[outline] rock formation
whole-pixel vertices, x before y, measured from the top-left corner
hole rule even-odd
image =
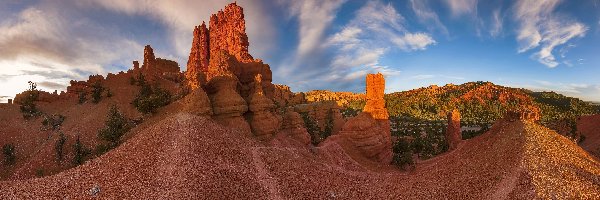
[[[458,110],[454,109],[454,110],[448,113],[447,118],[448,123],[445,135],[446,140],[449,146],[449,150],[454,150],[462,140],[461,128],[460,121],[460,114]]]
[[[253,57],[249,54],[248,49],[249,44],[247,35],[245,32],[245,24],[243,8],[234,3],[233,3],[226,6],[224,10],[220,11],[216,14],[213,14],[210,18],[210,54],[212,55],[220,50],[224,50],[242,62],[253,61]]]
[[[341,144],[351,143],[353,149],[357,149],[365,157],[378,162],[386,164],[390,163],[393,157],[392,148],[390,126],[388,118],[389,116],[385,104],[384,96],[385,82],[384,78],[382,74],[368,74],[366,80],[366,89],[367,103],[364,108],[362,113],[355,117],[349,119],[344,125],[341,131],[335,136],[329,139],[336,140]]]
[[[100,82],[98,83],[103,83],[105,79],[102,75],[90,75],[87,81],[79,81],[71,80],[70,82],[70,86],[67,86],[67,95],[72,97],[76,97],[81,93],[90,94],[93,89],[92,87],[95,83]]]
[[[211,105],[209,98],[205,92],[202,88],[199,88],[195,89],[183,99],[183,111],[186,112],[196,115],[205,116],[209,116],[213,114],[212,108]]]
[[[273,101],[267,98],[264,94],[262,90],[262,84],[261,75],[257,74],[254,81],[255,85],[255,89],[253,94],[250,98],[249,103],[249,121],[254,135],[260,138],[267,138],[275,134],[279,130],[282,120],[277,116],[270,111],[275,108]]]
[[[189,86],[193,89],[200,87],[205,84],[206,80],[205,74],[208,70],[209,62],[209,31],[206,26],[204,22],[200,26],[196,26],[194,30],[192,46],[187,65],[186,77],[188,81]]]
[[[208,84],[208,92],[214,115],[214,119],[225,126],[240,130],[246,133],[252,133],[249,125],[242,116],[242,115],[248,111],[248,107],[245,100],[240,96],[236,89],[238,81],[236,77],[230,74],[231,75],[225,75],[212,78]]]
[[[8,104],[12,104],[13,100],[12,99],[8,99]]]
[[[310,144],[311,140],[310,136],[308,132],[305,127],[304,121],[299,113],[295,112],[293,108],[289,107],[286,111],[285,114],[283,118],[282,133],[287,135],[293,139],[298,141],[306,145]]]
[[[144,49],[144,58],[141,70],[144,75],[148,80],[152,80],[156,77],[171,73],[174,74],[180,74],[180,69],[177,63],[174,61],[169,60],[160,58],[156,58],[150,45],[146,45]],[[134,61],[134,69],[136,64]]]
[[[366,97],[367,101],[363,111],[371,114],[374,119],[388,120],[389,115],[385,106],[384,94],[385,86],[385,80],[382,74],[378,73],[379,74],[368,74],[366,78]]]

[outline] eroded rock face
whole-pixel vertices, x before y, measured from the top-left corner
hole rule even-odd
[[[249,125],[242,116],[242,115],[248,111],[248,107],[245,100],[242,98],[236,90],[237,85],[237,81],[236,77],[229,75],[213,77],[208,84],[209,92],[209,96],[213,111],[215,120],[225,126],[240,130],[246,133],[252,133]]]
[[[203,116],[209,116],[213,114],[211,103],[209,98],[205,92],[202,88],[199,88],[195,89],[183,99],[183,111],[191,114]]]
[[[275,108],[275,106],[273,102],[265,96],[262,90],[262,84],[261,75],[257,74],[254,81],[255,85],[255,89],[253,94],[250,98],[249,103],[249,119],[252,131],[256,137],[263,138],[267,138],[273,135],[278,132],[281,124],[282,119],[278,116],[272,113],[271,110]]]
[[[202,25],[195,27],[193,35],[194,35],[191,50],[188,61],[187,66],[186,77],[188,81],[188,85],[193,89],[199,88],[206,83],[206,78],[204,73],[208,71],[209,63],[209,31],[203,21]]]
[[[393,157],[392,148],[390,125],[388,118],[389,116],[385,105],[385,101],[383,98],[385,86],[385,81],[382,74],[369,74],[366,79],[367,101],[362,113],[355,117],[349,119],[344,125],[342,129],[336,137],[332,137],[331,140],[344,140],[348,142],[364,156],[372,160],[386,164],[390,163]],[[347,142],[340,141],[342,144]]]
[[[245,24],[243,8],[234,3],[233,3],[226,6],[224,10],[212,15],[209,22],[210,28],[210,54],[212,55],[220,50],[224,50],[242,62],[251,61],[253,60],[252,56],[248,53],[248,48],[249,44],[247,35],[245,32]]]
[[[305,97],[307,102],[330,101],[334,101],[340,106],[346,106],[352,101],[359,100],[363,100],[366,98],[365,94],[358,94],[350,92],[333,92],[325,90],[314,90],[312,91],[306,92]]]
[[[298,141],[306,145],[310,144],[311,140],[310,135],[306,129],[305,126],[304,122],[300,114],[296,112],[291,107],[287,109],[283,118],[282,133],[287,135],[293,139]]]
[[[460,121],[460,114],[458,110],[454,109],[453,111],[449,112],[447,116],[448,124],[445,134],[446,141],[448,142],[449,146],[449,150],[454,150],[462,140],[461,128]]]

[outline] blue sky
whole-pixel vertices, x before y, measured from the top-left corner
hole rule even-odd
[[[273,70],[275,83],[288,84],[295,92],[316,89],[363,92],[365,73],[383,72],[387,79],[386,92],[402,91],[430,85],[458,84],[471,81],[488,81],[507,86],[528,88],[537,91],[550,90],[591,101],[600,101],[600,56],[600,0],[567,1],[563,0],[406,0],[398,1],[366,0],[241,0],[237,3],[244,7],[251,54],[269,64]],[[34,80],[44,91],[64,90],[70,79],[85,80],[88,75],[122,71],[131,67],[131,60],[142,60],[144,44],[152,45],[157,56],[177,61],[184,71],[191,45],[193,27],[200,24],[231,1],[213,0],[185,0],[163,1],[141,0],[28,0],[22,1],[0,1],[0,85],[0,97],[2,101],[27,88],[27,80]]]

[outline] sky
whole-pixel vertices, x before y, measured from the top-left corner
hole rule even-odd
[[[294,92],[324,89],[339,91],[365,92],[365,74],[380,72],[386,76],[386,92],[403,91],[431,85],[459,84],[472,81],[487,81],[506,86],[530,89],[536,91],[552,91],[590,101],[600,101],[600,5],[600,0],[395,0],[237,0],[244,9],[251,54],[271,66],[274,83],[289,85]],[[86,80],[89,75],[115,73],[132,68],[132,60],[142,60],[144,45],[151,44],[157,57],[175,60],[185,70],[191,46],[193,28],[232,1],[221,0],[0,0],[0,99],[1,103],[28,88],[27,81],[37,82],[40,89],[48,91],[65,90],[70,80]]]

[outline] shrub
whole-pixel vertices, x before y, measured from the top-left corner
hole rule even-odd
[[[100,83],[99,81],[98,81],[94,83],[92,87],[93,88],[92,93],[92,102],[96,104],[100,102],[102,97],[102,94],[105,89]]]
[[[333,131],[333,122],[334,124],[333,116],[333,111],[331,108],[328,112],[325,125],[324,130],[320,135],[321,136],[320,140],[323,141],[323,140],[331,135]]]
[[[24,118],[24,119],[28,120],[32,117],[38,116],[40,113],[36,106],[35,102],[38,98],[40,92],[36,89],[37,85],[37,84],[31,81],[29,81],[29,88],[24,94],[25,96],[21,103],[20,110],[21,111]]]
[[[60,132],[59,135],[59,137],[55,144],[56,157],[58,162],[62,161],[64,156],[63,154],[64,144],[66,143],[66,139],[67,139],[64,134],[65,133]]]
[[[172,96],[168,91],[161,88],[157,86],[152,87],[145,82],[144,76],[140,74],[137,83],[141,88],[139,93],[133,101],[132,103],[136,108],[139,111],[145,114],[152,113],[156,113],[157,109],[164,106],[168,105],[171,101]]]
[[[75,143],[73,146],[73,153],[74,155],[73,160],[73,164],[78,165],[82,164],[85,160],[86,157],[90,154],[90,150],[89,149],[85,147],[83,143],[81,143],[80,138],[78,135]]]
[[[3,149],[4,159],[5,166],[6,165],[12,165],[15,163],[16,159],[15,150],[15,146],[12,144],[5,144],[2,149]]]
[[[98,132],[98,137],[102,140],[108,142],[108,149],[112,149],[118,145],[122,136],[129,130],[128,122],[124,115],[119,111],[117,107],[113,105],[110,107],[109,112],[107,116],[107,120],[105,122],[105,127]]]
[[[321,142],[320,133],[320,129],[317,124],[316,120],[313,119],[308,113],[309,112],[302,112],[300,113],[302,117],[307,130],[307,131],[311,137],[311,143],[315,145]]]
[[[131,85],[135,85],[136,84],[136,80],[134,76],[130,76],[129,83]]]
[[[106,90],[106,97],[110,98],[111,96],[112,98],[113,94],[109,88]]]
[[[45,115],[44,118],[45,119],[41,121],[43,128],[41,129],[46,130],[51,130],[49,129],[55,130],[59,129],[65,119],[65,116],[59,114],[57,115],[53,115],[49,116]]]
[[[79,96],[78,103],[81,104],[85,103],[87,101],[86,94],[85,92],[79,92]]]
[[[44,172],[43,169],[39,168],[41,169],[36,169],[36,177],[43,177],[44,176]]]
[[[394,145],[393,150],[394,156],[393,154],[393,159],[392,163],[397,166],[402,168],[408,165],[414,165],[414,162],[412,157],[413,153],[410,142],[409,142],[405,139],[399,139],[397,143]]]

